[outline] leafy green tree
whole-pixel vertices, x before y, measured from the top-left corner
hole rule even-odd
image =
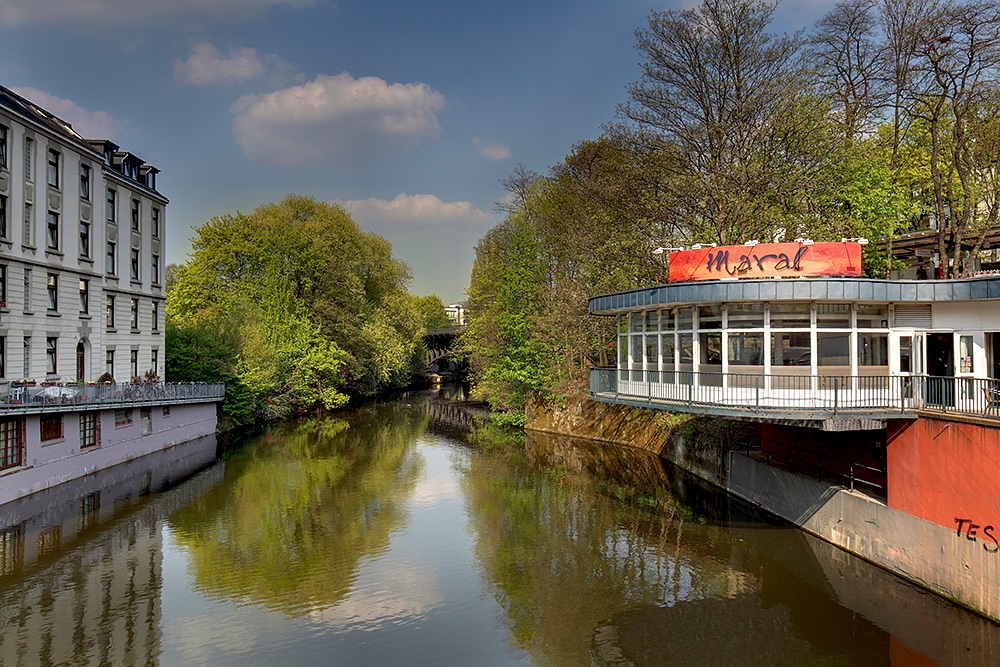
[[[362,231],[342,208],[293,194],[278,204],[265,204],[251,213],[220,216],[197,228],[190,262],[175,270],[167,307],[168,319],[177,330],[212,331],[230,347],[209,358],[229,372],[254,399],[259,416],[282,417],[316,406],[335,408],[345,405],[350,394],[368,395],[410,382],[417,370],[424,323],[416,299],[406,292],[410,276],[408,267],[391,255],[391,245],[382,237]],[[172,368],[180,375],[200,374],[194,355],[185,353]]]
[[[452,323],[448,317],[445,309],[445,305],[439,297],[435,295],[424,296],[417,298],[417,305],[423,318],[423,326],[429,329],[450,326]]]

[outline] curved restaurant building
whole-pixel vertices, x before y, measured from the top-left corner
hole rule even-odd
[[[760,446],[747,451],[722,450],[723,464],[712,481],[823,538],[996,620],[1000,620],[1000,497],[994,481],[1000,476],[1000,350],[1000,275],[950,280],[879,280],[862,278],[860,244],[810,242],[703,248],[670,253],[670,284],[592,297],[589,313],[617,319],[617,365],[591,369],[591,398],[598,401],[761,423]]]

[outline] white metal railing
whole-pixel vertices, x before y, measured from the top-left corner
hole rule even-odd
[[[78,384],[49,384],[33,385],[10,383],[0,388],[0,413],[61,409],[95,409],[142,404],[168,404],[221,401],[225,396],[225,383],[158,383]]]
[[[610,368],[591,368],[591,394],[594,398],[632,403],[644,402],[661,407],[692,411],[696,408],[721,414],[750,414],[810,412],[828,415],[914,413],[918,410],[936,410],[1000,419],[1000,381],[989,379],[961,377],[905,376],[830,376],[642,371]]]

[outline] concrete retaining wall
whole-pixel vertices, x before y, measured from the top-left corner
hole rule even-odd
[[[729,452],[728,490],[735,495],[756,504],[817,536],[995,620],[1000,622],[1000,555],[992,550],[993,543],[969,540],[967,535],[891,508],[862,494],[833,487],[824,483],[774,468],[736,452]]]

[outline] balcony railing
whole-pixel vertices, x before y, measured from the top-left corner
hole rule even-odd
[[[143,405],[162,405],[221,401],[225,396],[225,385],[221,383],[129,383],[89,385],[25,385],[11,384],[3,387],[0,394],[0,413],[63,411],[70,410],[85,410]]]
[[[655,407],[665,410],[772,419],[824,420],[833,417],[874,418],[913,418],[918,410],[933,410],[958,413],[1000,420],[1000,381],[962,377],[907,376],[831,376],[678,372],[629,370],[610,368],[591,368],[591,398],[601,401]]]

